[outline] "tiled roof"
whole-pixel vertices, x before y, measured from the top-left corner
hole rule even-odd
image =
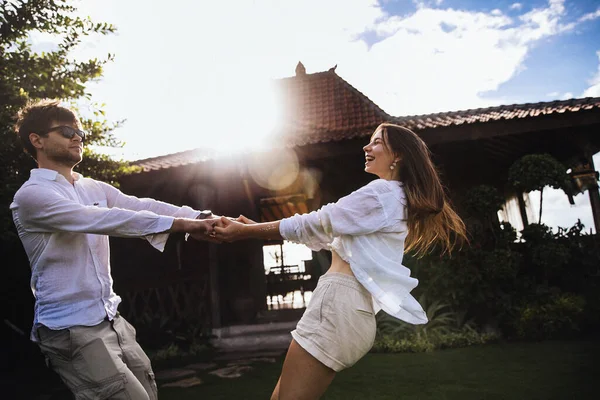
[[[284,105],[281,118],[285,125],[277,130],[288,146],[298,146],[320,142],[337,141],[351,138],[369,133],[382,122],[394,119],[370,99],[336,74],[334,67],[328,71],[312,74],[297,73],[296,76],[282,79],[277,82],[276,88],[280,103]]]
[[[132,164],[142,167],[144,172],[148,171],[181,166],[202,162],[213,158],[214,156],[213,152],[208,152],[202,149],[194,149],[186,151],[150,158],[143,159],[132,162]]]
[[[396,117],[395,122],[413,130],[420,130],[430,128],[436,128],[454,125],[470,124],[480,122],[487,122],[503,120],[520,119],[545,115],[556,114],[560,114],[568,112],[576,112],[582,110],[600,109],[600,97],[583,98],[548,102],[517,104],[457,111],[422,115]]]
[[[396,123],[416,131],[435,128],[503,120],[520,119],[558,113],[576,112],[581,110],[600,109],[600,98],[586,98],[547,102],[507,105],[485,108],[413,116],[393,117],[386,113],[367,97],[335,73],[335,67],[328,71],[312,74],[305,74],[303,66],[299,63],[296,76],[279,80],[276,85],[285,123],[275,131],[286,146],[291,147],[345,140],[368,135],[381,123],[387,121]],[[133,163],[140,166],[146,171],[185,165],[204,161],[214,156],[202,148],[178,153],[137,161]]]
[[[292,147],[321,142],[338,141],[369,134],[381,123],[393,119],[366,96],[337,75],[334,68],[328,71],[312,74],[299,73],[294,77],[281,79],[276,82],[275,89],[279,104],[283,104],[281,120],[285,122],[276,129],[276,136],[288,146]],[[144,171],[192,164],[210,159],[213,155],[202,148],[178,153],[135,161],[134,164],[143,167]]]

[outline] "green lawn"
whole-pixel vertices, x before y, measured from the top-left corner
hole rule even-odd
[[[598,384],[600,377],[600,342],[557,342],[501,344],[416,354],[369,354],[352,368],[339,374],[323,398],[334,400],[364,399],[475,400],[517,399],[564,400],[599,399]],[[282,360],[274,364],[262,363],[254,364],[255,370],[238,379],[221,379],[208,375],[202,376],[205,385],[187,389],[160,389],[160,400],[211,399],[268,399],[280,371]]]

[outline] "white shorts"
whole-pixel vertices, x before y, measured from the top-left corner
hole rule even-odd
[[[374,343],[376,332],[376,322],[373,310],[372,298],[369,292],[352,276],[339,273],[327,273],[320,278],[309,304],[295,330],[291,332],[293,339],[304,349],[323,364],[337,372],[353,365],[369,351]]]

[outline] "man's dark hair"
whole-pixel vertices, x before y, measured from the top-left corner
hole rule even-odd
[[[45,99],[28,104],[18,112],[15,128],[25,152],[29,154],[36,160],[36,150],[29,138],[29,134],[34,133],[45,132],[53,123],[64,124],[75,124],[79,126],[79,121],[74,112],[67,108],[60,106],[60,101],[57,100]]]

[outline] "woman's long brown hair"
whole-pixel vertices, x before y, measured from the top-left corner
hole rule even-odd
[[[422,139],[409,129],[393,124],[383,123],[375,131],[382,130],[384,142],[390,151],[400,158],[399,165],[399,179],[403,184],[407,200],[408,220],[408,232],[405,250],[413,252],[418,256],[422,256],[429,250],[437,244],[441,246],[442,253],[450,252],[459,244],[467,240],[465,224],[452,207],[442,185],[437,171],[431,159],[431,154],[429,149]]]

